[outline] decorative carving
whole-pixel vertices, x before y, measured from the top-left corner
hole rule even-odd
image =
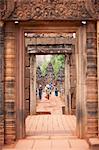
[[[71,54],[72,52],[73,45],[63,44],[44,44],[40,45],[42,44],[38,45],[34,44],[35,45],[28,45],[28,53],[37,54],[41,53],[39,54],[43,53],[41,54],[50,54],[48,53],[52,54],[56,54],[58,53],[65,54],[63,53]]]
[[[17,2],[16,8],[14,12],[10,18],[10,19],[25,20],[58,20],[74,20],[87,19],[91,19],[94,17],[89,14],[91,13],[87,11],[85,3],[85,0],[53,0],[27,0],[23,1]]]
[[[19,0],[21,1],[11,0],[0,0],[0,19],[4,19],[9,20],[7,19],[14,20],[58,20],[81,20],[83,19],[88,20],[93,19],[91,20],[98,19],[99,17],[99,1],[97,0]],[[15,5],[15,3],[16,4],[16,8]],[[14,2],[16,1],[16,3]]]
[[[15,6],[15,1],[13,0],[0,0],[0,20],[3,20],[9,17],[14,10]]]
[[[92,17],[93,15],[94,19],[97,19],[98,21],[99,17],[99,0],[87,0],[86,2],[85,0],[87,11],[88,9],[88,13],[89,11]]]

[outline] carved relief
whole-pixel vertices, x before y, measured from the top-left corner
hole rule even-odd
[[[87,10],[85,5],[85,1],[83,0],[65,0],[27,0],[25,1],[17,2],[16,8],[13,14],[12,13],[11,19],[26,20],[34,20],[32,19],[39,20],[53,20],[57,19],[64,20],[66,19],[71,20],[83,19],[93,18]]]
[[[79,20],[86,19],[86,20],[90,19],[94,19],[98,18],[99,10],[99,1],[97,0],[19,0],[21,1],[12,0],[0,0],[0,19],[20,20],[58,20]],[[15,5],[15,1],[16,1],[16,8]]]
[[[86,7],[89,12],[90,12],[91,16],[92,16],[96,19],[99,19],[99,0],[89,0],[85,1],[86,3]]]
[[[2,20],[8,18],[14,10],[15,6],[15,1],[13,0],[0,0],[0,20]]]

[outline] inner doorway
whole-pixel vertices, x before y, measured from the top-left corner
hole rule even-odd
[[[65,77],[65,56],[63,55],[37,55],[36,64],[36,69],[37,67],[36,74],[36,102],[37,100],[36,113],[39,114],[60,114],[64,113],[65,115],[65,89],[64,85]]]
[[[73,43],[72,43],[75,38],[73,34],[71,35],[73,36],[69,35],[68,34],[68,39],[69,37],[70,36],[71,40],[68,44],[66,32],[64,36],[64,33],[63,35],[59,34],[59,36],[57,40],[57,35],[52,34],[52,36],[51,38],[51,34],[46,34],[48,38],[48,35],[50,35],[50,42],[49,39],[45,40],[46,39],[43,39],[43,44],[41,39],[38,38],[37,40],[36,38],[36,43],[28,44],[28,51],[30,55],[29,57],[30,61],[30,114],[33,114],[44,113],[44,111],[40,110],[37,112],[36,107],[37,103],[36,90],[38,87],[36,84],[36,55],[42,53],[49,54],[47,53],[59,54],[63,53],[64,55],[64,65],[66,68],[64,72],[64,86],[66,83],[66,85],[63,90],[65,91],[64,93],[63,108],[61,105],[61,111],[65,111],[62,113],[67,114],[71,114],[72,103],[71,102],[72,95],[70,89],[70,71],[73,75],[74,72],[72,72],[72,68],[70,68],[70,60],[72,63],[72,59],[71,59],[74,54],[75,57],[74,52],[75,52]],[[76,126],[76,120],[74,116],[63,116],[61,113],[61,116],[54,116],[54,121],[49,115],[45,116],[43,116],[43,120],[45,117],[45,124],[47,123],[47,128],[49,123],[51,123],[51,119],[53,120],[52,122],[57,122],[54,124],[60,124],[59,126],[62,126],[62,128],[64,128],[64,130],[62,130],[60,134],[64,134],[65,135],[69,133],[73,133],[69,135],[77,135],[75,134]],[[27,135],[32,135],[33,137],[33,133],[37,135],[37,131],[36,133],[34,129],[31,134],[29,131],[29,129],[27,129]],[[71,121],[72,119],[72,123],[70,121],[69,124],[69,126],[65,123],[69,121],[70,118]],[[43,80],[43,85],[45,86],[46,84],[49,85],[49,82],[48,80],[45,85]],[[41,51],[36,51],[39,46],[41,49]],[[55,84],[54,86],[56,86],[56,84],[55,81],[50,81],[50,82],[54,82],[51,84]],[[45,113],[50,113],[51,115],[51,111],[45,111]],[[65,131],[68,126],[69,129],[70,130],[65,132]],[[39,40],[41,40],[38,45],[37,41],[39,39]],[[44,123],[42,123],[42,118],[40,118],[41,122],[41,124],[44,124]],[[54,41],[52,44],[53,36],[54,37]],[[42,35],[40,34],[39,37],[42,38]],[[54,125],[53,128],[57,128],[58,126],[57,127]],[[61,124],[59,123],[63,122],[63,125]],[[73,126],[70,125],[70,124],[72,124],[73,122]],[[59,41],[60,39],[60,44],[58,43]],[[34,117],[36,118],[38,118],[38,116]],[[76,67],[75,65],[75,69],[76,71]],[[67,119],[68,121],[66,121],[66,117]],[[55,98],[54,96],[53,101]],[[36,120],[37,121],[39,119],[36,119]],[[35,124],[34,122],[32,125]],[[59,131],[59,130],[60,129],[56,130]],[[33,38],[33,40],[32,43],[34,40]],[[72,81],[71,84],[73,81],[72,79]],[[35,36],[37,36],[36,34]],[[50,49],[51,47],[51,51]],[[66,53],[66,57],[65,55]],[[68,67],[69,65],[69,69]],[[66,78],[65,76],[66,74]],[[26,122],[28,122],[27,120]],[[26,36],[26,33],[25,34]],[[28,37],[28,34],[27,35]],[[34,121],[34,118],[33,119]]]

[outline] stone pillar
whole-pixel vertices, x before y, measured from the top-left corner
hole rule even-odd
[[[27,48],[25,48],[25,63],[24,61],[25,65],[25,69],[24,67],[25,71],[24,69],[25,75],[24,74],[25,80],[25,95],[24,93],[25,97],[25,115],[26,113],[25,117],[28,117],[26,116],[30,115],[30,57],[28,53],[27,52]]]
[[[4,91],[5,95],[4,93],[5,105],[5,143],[10,144],[14,142],[16,138],[16,103],[15,98],[16,100],[15,90],[16,86],[15,88],[16,81],[15,83],[16,75],[16,65],[15,56],[16,58],[15,43],[16,39],[15,38],[15,27],[13,23],[7,23],[7,25],[5,25],[5,51],[4,55],[5,53],[4,59],[5,57],[5,62],[4,79],[5,84],[4,87]]]
[[[76,72],[77,77],[76,88],[77,86],[76,93],[76,109],[77,125],[76,123],[77,131],[77,136],[80,138],[85,138],[86,134],[86,67],[87,69],[86,62],[86,26],[81,26],[78,31],[77,36],[77,44],[76,44],[77,46],[75,51],[76,61],[76,68],[77,74]]]
[[[97,77],[98,91],[98,137],[99,135],[99,21],[97,21]]]
[[[69,59],[69,55],[65,55],[65,113],[67,114],[71,114],[71,103],[70,90],[70,72]]]
[[[68,88],[68,113],[71,114],[71,99],[70,86],[70,57],[71,56],[67,55],[67,71],[68,79],[67,77],[68,84],[67,82]]]
[[[74,114],[75,116],[76,112],[76,65],[75,52],[75,46],[72,51],[72,54],[70,56],[70,87],[71,101],[71,108],[72,114]]]
[[[36,114],[36,55],[31,54],[30,59],[30,113],[31,115]]]
[[[4,26],[3,28],[4,24],[1,20],[0,22],[0,146],[4,144],[4,81],[3,83],[4,79]]]
[[[19,25],[18,23],[16,26],[15,24],[16,28],[16,42],[15,40],[16,44],[16,109],[17,107],[16,111],[16,115],[17,115],[16,119],[16,123],[17,139],[20,139],[25,138],[26,133],[25,132],[25,127],[26,129],[25,123],[26,113],[26,109],[25,104],[26,106],[25,99],[26,94],[25,87],[25,74],[26,76],[25,67],[25,60],[26,62],[25,55],[24,34],[22,30]]]
[[[87,51],[86,49],[87,55],[87,72],[86,77],[87,75],[86,79],[87,93],[87,137],[96,137],[98,134],[98,99],[97,88],[98,90],[97,83],[97,42],[96,27],[96,23],[91,21],[90,21],[88,22],[87,23]]]

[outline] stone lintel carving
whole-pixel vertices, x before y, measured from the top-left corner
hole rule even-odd
[[[90,11],[90,15],[93,16],[94,19],[99,20],[99,0],[86,0],[85,3],[86,3],[86,7],[88,11],[89,13]]]
[[[21,20],[25,21],[30,20],[95,20],[99,19],[98,15],[99,13],[99,0],[24,0],[16,1],[16,4],[14,0],[3,0],[2,7],[0,5],[0,17],[1,19],[10,20]]]
[[[27,50],[28,48],[28,53],[32,54],[30,53],[35,54],[42,54],[40,53],[45,54],[56,54],[58,53],[61,54],[59,53],[64,54],[71,54],[72,53],[72,49],[73,47],[74,46],[70,45],[65,44],[67,45],[61,44],[49,44],[45,45],[28,45],[27,48],[28,46]]]
[[[0,20],[7,20],[5,19],[9,18],[9,16],[13,13],[15,6],[15,1],[17,0],[0,0]]]

